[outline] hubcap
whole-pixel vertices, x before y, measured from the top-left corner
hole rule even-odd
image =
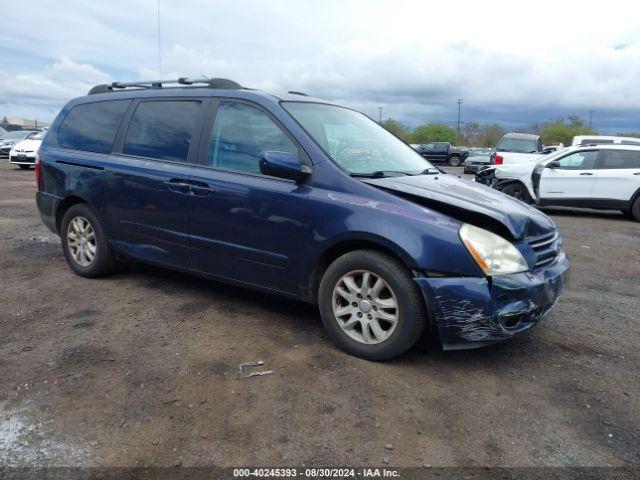
[[[366,270],[357,270],[348,273],[341,277],[334,288],[332,299],[334,316],[342,330],[353,339],[363,344],[378,344],[388,339],[397,326],[399,314],[399,308],[396,296],[388,284],[381,276]]]
[[[72,258],[79,265],[85,267],[90,265],[93,261],[97,250],[97,246],[95,234],[93,227],[86,218],[78,216],[73,218],[69,223],[67,231],[67,245]]]

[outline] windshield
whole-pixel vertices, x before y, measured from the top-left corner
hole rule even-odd
[[[536,139],[519,139],[513,138],[503,137],[499,143],[497,147],[498,151],[508,152],[527,153],[532,153],[538,151],[538,143]]]
[[[491,152],[489,149],[488,151],[484,150],[473,150],[470,152],[470,156],[477,157],[489,157],[491,156]]]
[[[3,135],[2,138],[5,139],[17,139],[25,137],[29,132],[23,131],[14,131]]]
[[[303,127],[336,163],[353,175],[367,175],[420,174],[431,168],[435,172],[439,171],[408,145],[404,143],[378,124],[361,113],[349,109],[331,105],[297,102],[282,102],[283,106]]]
[[[539,157],[535,158],[534,163],[539,163],[545,161],[550,161],[565,154],[569,147],[562,147],[557,150],[546,155],[540,155]]]

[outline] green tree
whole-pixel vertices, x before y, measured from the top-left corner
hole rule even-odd
[[[545,123],[542,127],[540,135],[544,145],[550,145],[558,143],[561,143],[565,145],[570,145],[574,136],[579,135],[594,135],[598,133],[595,130],[588,128],[578,116],[569,116],[567,122],[560,118],[554,121]]]
[[[390,118],[380,123],[383,127],[404,141],[409,143],[411,133],[409,129],[401,123]]]
[[[458,138],[456,130],[443,124],[433,123],[428,124],[417,127],[411,135],[412,143],[444,142],[448,142],[452,144],[457,144],[459,139]]]

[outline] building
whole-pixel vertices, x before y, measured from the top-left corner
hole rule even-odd
[[[33,120],[22,118],[10,118],[4,117],[0,123],[1,126],[7,130],[15,130],[32,129],[49,127],[50,124],[48,122],[44,122],[37,120]]]

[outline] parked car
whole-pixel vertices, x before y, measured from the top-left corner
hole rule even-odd
[[[532,134],[511,132],[504,135],[498,143],[494,152],[491,157],[491,163],[495,165],[506,165],[520,163],[527,163],[535,161],[538,156],[543,155],[543,147],[540,136]]]
[[[475,173],[482,169],[491,165],[491,157],[492,149],[471,149],[469,156],[464,163],[464,168],[463,172],[466,174],[471,173]]]
[[[7,133],[3,135],[0,141],[0,156],[4,157],[8,157],[11,149],[15,143],[27,139],[32,138],[40,132],[35,131],[23,130],[18,131],[12,131]]]
[[[420,144],[416,150],[425,158],[430,161],[436,163],[446,163],[453,167],[461,166],[463,161],[470,155],[468,150],[452,146],[449,142],[432,142],[432,143]]]
[[[538,210],[494,190],[439,171],[414,150],[366,116],[354,110],[299,94],[274,96],[217,78],[201,86],[191,80],[179,79],[180,88],[170,88],[170,82],[155,82],[157,88],[134,88],[147,83],[94,86],[89,95],[70,101],[57,116],[42,144],[36,168],[38,209],[45,225],[61,236],[62,250],[71,269],[80,276],[97,277],[111,272],[118,259],[130,258],[317,304],[330,338],[348,353],[372,360],[390,359],[409,349],[425,331],[438,336],[445,348],[474,348],[508,338],[533,326],[553,308],[564,284],[569,264],[554,222]],[[367,143],[367,155],[359,150]]]
[[[492,183],[493,187],[507,194],[526,202],[544,206],[565,206],[620,210],[626,215],[640,222],[640,145],[626,145],[605,144],[601,145],[580,145],[564,149],[533,164],[525,164],[508,167],[496,167],[495,172],[495,179]]]
[[[28,169],[35,165],[36,157],[36,153],[46,133],[47,132],[39,132],[28,139],[20,141],[14,144],[9,153],[9,160],[11,164],[17,165],[22,169]]]
[[[587,135],[582,135],[573,137],[572,145],[588,145],[611,144],[634,145],[640,145],[640,139],[635,137],[613,136]]]

